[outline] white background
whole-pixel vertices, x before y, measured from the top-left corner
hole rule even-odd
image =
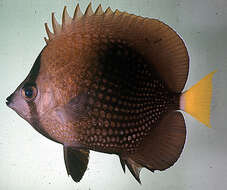
[[[120,11],[125,11],[141,16],[157,18],[174,28],[183,38],[187,46],[190,56],[190,71],[188,81],[185,89],[187,89],[207,74],[216,69],[220,70],[214,77],[215,90],[212,107],[212,129],[207,128],[188,115],[184,114],[187,126],[187,138],[183,153],[177,163],[171,168],[163,172],[152,173],[144,168],[141,173],[142,186],[138,184],[127,169],[126,176],[122,170],[117,156],[93,152],[90,157],[89,168],[81,182],[77,184],[67,176],[64,164],[62,146],[43,137],[14,112],[5,106],[5,100],[27,75],[34,61],[45,44],[43,37],[46,36],[44,28],[44,22],[51,23],[51,12],[56,12],[56,17],[60,20],[64,4],[68,6],[69,13],[72,15],[77,2],[81,5],[83,12],[90,1],[86,0],[38,0],[0,0],[0,130],[0,190],[21,189],[25,190],[29,189],[80,190],[121,189],[144,189],[193,190],[202,189],[211,190],[215,189],[220,190],[227,188],[227,127],[225,119],[227,115],[227,47],[227,0],[102,0],[94,0],[92,4],[95,9],[101,2],[104,8],[110,6],[114,11],[117,7]]]

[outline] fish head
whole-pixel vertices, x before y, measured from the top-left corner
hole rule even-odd
[[[39,90],[39,86],[36,83],[36,79],[38,75],[38,71],[40,67],[40,61],[41,53],[36,60],[30,72],[26,78],[16,89],[6,100],[7,100],[6,104],[8,104],[6,105],[15,111],[15,112],[30,123],[31,122],[31,118],[35,116],[33,115],[32,114],[31,105],[32,105],[36,104],[40,96]]]
[[[43,72],[41,68],[43,64],[42,63],[42,56],[43,50],[37,58],[31,70],[28,75],[25,79],[7,99],[6,103],[8,107],[12,109],[20,116],[33,126],[33,127],[46,136],[47,136],[42,129],[41,122],[40,122],[43,116],[56,105],[55,99],[53,97],[53,91],[49,81],[48,80],[48,75],[44,72]]]
[[[79,96],[80,91],[84,90],[80,87],[86,86],[80,83],[86,83],[86,80],[82,80],[88,75],[85,76],[83,70],[86,69],[81,62],[80,55],[79,57],[80,52],[74,53],[73,49],[70,45],[67,40],[63,39],[64,43],[60,39],[52,42],[45,46],[37,58],[27,77],[25,79],[7,99],[6,104],[20,116],[33,126],[36,130],[52,140],[58,141],[64,141],[59,139],[62,134],[59,130],[66,127],[65,118],[66,114],[62,108],[72,99]],[[68,131],[72,134],[75,131]]]
[[[14,110],[16,113],[29,122],[31,117],[31,116],[28,104],[26,99],[34,98],[36,91],[36,87],[30,85],[29,87],[24,85],[24,83],[21,83],[13,93],[8,97],[7,96],[6,102],[7,106]],[[34,90],[35,88],[35,92],[33,92]]]

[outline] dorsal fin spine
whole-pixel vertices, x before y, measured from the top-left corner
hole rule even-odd
[[[101,4],[100,3],[95,12],[95,15],[101,15],[105,13],[103,12]]]
[[[55,35],[60,33],[61,31],[61,26],[57,21],[55,17],[54,13],[52,13],[52,24],[53,30]]]
[[[67,7],[65,6],[63,10],[62,19],[62,25],[58,23],[54,14],[53,12],[52,15],[52,24],[53,32],[51,32],[47,24],[48,23],[45,23],[45,27],[48,38],[44,38],[47,44],[57,35],[61,34],[61,32],[67,28],[67,26],[71,25],[74,22],[81,19],[83,17],[88,17],[94,15],[103,15],[106,17],[110,16],[110,15],[114,16],[115,15],[119,15],[121,12],[117,10],[114,13],[109,6],[104,13],[104,11],[102,9],[102,7],[100,3],[99,5],[94,13],[92,9],[92,5],[90,2],[84,14],[81,11],[79,4],[77,4],[77,5],[74,12],[73,18],[70,17],[67,11]]]
[[[62,20],[62,28],[64,29],[66,26],[71,24],[72,20],[72,19],[69,15],[67,11],[67,7],[65,6],[63,11]]]
[[[49,40],[53,39],[54,35],[50,30],[47,23],[45,23],[45,26],[46,32],[48,36]]]
[[[90,16],[94,14],[92,8],[91,2],[90,2],[85,12],[84,16]]]
[[[77,5],[74,12],[73,20],[76,20],[82,17],[83,15],[83,13],[81,12],[79,4],[77,4]]]
[[[110,7],[108,7],[105,12],[105,15],[113,14],[113,12]]]
[[[47,45],[48,45],[49,41],[45,36],[44,39]]]

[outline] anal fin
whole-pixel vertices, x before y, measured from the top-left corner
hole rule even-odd
[[[140,184],[139,174],[142,167],[144,167],[152,171],[159,170],[164,170],[172,166],[178,159],[183,149],[186,137],[186,129],[184,120],[183,115],[179,112],[170,112],[165,115],[157,126],[151,130],[150,135],[148,135],[137,152],[126,156],[124,159],[131,172]]]
[[[87,168],[88,163],[89,159],[89,150],[80,149],[76,149],[72,147],[64,146],[64,158],[67,171],[68,175],[70,175],[75,182],[79,182],[82,178]]]

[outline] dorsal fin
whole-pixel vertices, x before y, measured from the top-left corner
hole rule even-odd
[[[48,43],[56,37],[68,31],[72,31],[69,33],[86,33],[87,38],[96,35],[98,41],[100,40],[98,36],[102,36],[102,39],[107,40],[122,40],[126,42],[144,56],[148,63],[152,64],[171,91],[178,93],[182,91],[185,85],[187,79],[189,67],[189,58],[187,50],[181,37],[170,27],[159,20],[137,16],[117,10],[113,12],[109,6],[103,13],[101,5],[93,12],[91,2],[83,15],[78,4],[77,5],[74,14],[73,19],[70,18],[65,7],[63,13],[62,26],[57,22],[53,13],[52,18],[53,33],[51,33],[46,23],[45,26],[48,37],[44,40]]]
[[[91,3],[90,2],[84,14],[81,12],[79,4],[76,6],[73,18],[70,17],[67,11],[66,5],[64,8],[62,16],[62,25],[59,24],[56,19],[54,13],[52,13],[52,22],[53,34],[50,30],[48,26],[46,22],[45,24],[45,26],[46,32],[47,34],[49,39],[45,38],[44,38],[47,44],[56,36],[60,34],[66,27],[71,25],[71,23],[76,21],[80,19],[81,17],[86,16],[90,16],[94,14]],[[101,14],[102,8],[100,4],[96,11],[97,14]]]
[[[51,32],[47,24],[48,23],[45,23],[45,27],[47,35],[48,35],[48,40],[46,37],[44,38],[47,44],[56,36],[60,34],[66,27],[71,25],[72,23],[77,21],[81,19],[81,18],[85,16],[88,17],[94,14],[96,15],[100,15],[104,14],[101,4],[99,5],[94,13],[92,9],[92,5],[90,2],[84,14],[81,11],[79,4],[78,3],[75,9],[73,18],[70,17],[67,11],[67,7],[65,6],[63,11],[62,18],[62,25],[59,24],[56,19],[54,13],[52,13],[52,24],[53,32]],[[107,15],[111,13],[113,13],[111,9],[109,8],[108,7],[105,14]]]
[[[141,48],[143,48],[148,57],[148,59],[154,65],[158,72],[171,90],[178,93],[182,91],[185,85],[188,76],[189,66],[189,58],[187,50],[183,41],[179,35],[171,28],[167,25],[158,20],[154,19],[145,19],[141,29],[142,35],[148,36],[146,40],[149,45],[149,47],[144,43]]]

